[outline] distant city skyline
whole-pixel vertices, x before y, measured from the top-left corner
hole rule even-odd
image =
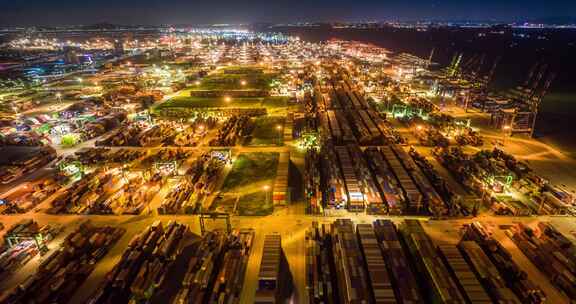
[[[38,0],[26,1],[0,1],[0,25],[43,25],[86,24],[104,22],[122,24],[174,24],[275,22],[334,21],[403,20],[481,20],[512,21],[535,20],[553,17],[567,17],[576,18],[576,2],[555,0],[549,1],[526,0],[522,1],[515,0],[509,1],[487,0],[460,1],[454,0],[435,1],[417,0],[406,1],[394,0],[360,0],[352,1],[334,0],[330,1],[280,0],[273,1],[255,0],[242,1],[220,0],[198,3],[179,0],[128,0],[122,1],[102,0],[98,1],[92,0],[79,1],[63,0],[44,1]]]

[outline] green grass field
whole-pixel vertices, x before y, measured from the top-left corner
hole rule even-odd
[[[201,80],[199,85],[194,86],[193,89],[198,90],[268,90],[272,81],[278,76],[272,73],[262,73],[260,68],[236,66],[238,67],[227,67],[217,71],[205,77]]]
[[[277,126],[282,126],[283,128],[285,118],[281,116],[261,116],[256,118],[255,119],[255,125],[254,129],[252,133],[252,138],[247,145],[252,145],[256,146],[261,145],[271,145],[282,144],[282,129],[278,131]]]
[[[230,107],[239,108],[256,108],[261,107],[265,98],[234,98],[227,102],[225,98],[201,97],[192,97],[189,95],[181,94],[155,107],[156,109],[171,108],[212,108],[216,107],[226,108]]]
[[[268,201],[266,201],[266,193],[265,186],[271,187],[275,178],[278,159],[278,153],[271,153],[258,152],[254,153],[243,153],[239,155],[226,179],[222,188],[222,192],[229,193],[238,193],[240,197],[238,204],[238,215],[267,215],[271,214],[273,210],[272,199],[272,188],[268,189]]]
[[[264,216],[272,214],[273,210],[273,205],[271,197],[272,194],[270,192],[268,198],[266,197],[266,193],[263,191],[248,194],[241,197],[238,203],[238,215],[249,216]]]
[[[222,191],[227,192],[236,192],[240,191],[242,187],[252,185],[270,180],[274,178],[276,174],[276,170],[278,159],[278,153],[255,152],[253,153],[241,153],[235,161],[231,170],[223,184]]]
[[[182,90],[169,100],[157,105],[153,106],[152,111],[161,114],[160,110],[169,110],[177,108],[195,110],[205,108],[266,108],[268,113],[283,114],[286,110],[289,98],[277,96],[269,97],[252,97],[266,94],[255,94],[255,92],[268,91],[270,84],[277,75],[273,73],[264,73],[260,67],[248,66],[231,66],[217,70],[205,77],[197,84]],[[212,91],[216,94],[221,95],[239,96],[237,97],[201,97],[191,96],[194,91]],[[244,90],[247,94],[242,94]],[[226,91],[235,91],[228,93]],[[249,97],[241,97],[243,95]]]

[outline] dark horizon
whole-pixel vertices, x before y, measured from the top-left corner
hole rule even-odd
[[[576,20],[576,14],[572,16],[566,12],[576,12],[576,2],[556,0],[544,2],[535,0],[521,1],[516,0],[505,2],[495,0],[475,1],[464,1],[448,0],[431,3],[423,0],[404,1],[394,0],[385,1],[365,0],[348,1],[338,0],[329,1],[323,0],[313,2],[301,0],[281,0],[272,2],[260,0],[239,1],[221,0],[200,3],[178,0],[145,0],[137,1],[133,0],[117,1],[107,0],[97,1],[91,0],[83,1],[61,0],[50,1],[30,0],[25,2],[15,1],[0,4],[0,24],[24,26],[33,25],[54,25],[107,23],[133,25],[138,24],[186,24],[247,23],[268,22],[272,23],[295,22],[350,22],[396,20],[404,21],[411,20],[487,20],[502,22],[519,22],[557,18],[571,21]]]

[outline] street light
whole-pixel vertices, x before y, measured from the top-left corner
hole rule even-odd
[[[231,97],[227,96],[224,98],[225,102],[230,102],[231,101]]]
[[[282,131],[281,133],[282,127],[281,125],[277,125],[276,128],[278,131],[278,145],[281,145],[281,137]]]
[[[509,125],[504,125],[502,129],[504,130],[503,137],[503,146],[504,146],[506,142],[505,143],[507,135],[507,134],[509,131],[507,130],[511,130],[511,126]]]
[[[244,80],[242,80],[241,83],[242,86],[244,86],[248,83]]]
[[[269,201],[269,193],[270,187],[269,185],[265,185],[264,187],[263,185],[263,189],[265,192],[266,196],[265,203],[267,204]]]

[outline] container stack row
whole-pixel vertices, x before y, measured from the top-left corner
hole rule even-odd
[[[539,222],[537,229],[533,229],[523,224],[518,224],[507,231],[508,235],[533,264],[547,276],[555,286],[566,294],[570,299],[576,299],[576,246],[548,223]]]
[[[88,221],[82,223],[72,233],[67,236],[59,248],[43,260],[36,273],[28,277],[3,303],[66,303],[95,268],[96,262],[103,258],[108,251],[122,236],[126,231],[122,228],[116,228],[109,226],[95,226]]]
[[[280,153],[277,169],[277,173],[275,179],[273,187],[273,194],[272,198],[275,206],[280,205],[287,205],[290,201],[290,195],[288,185],[289,173],[290,159],[290,155],[288,151],[284,153]]]
[[[527,277],[527,275],[514,261],[510,253],[495,239],[491,236],[483,225],[477,222],[475,222],[467,226],[464,234],[463,241],[473,241],[477,243],[488,257],[492,263],[500,273],[506,284],[515,294],[522,303],[543,303],[546,299],[546,295],[543,290]]]
[[[450,274],[450,270],[445,266],[436,249],[434,244],[418,220],[405,220],[401,228],[402,235],[407,244],[415,263],[415,267],[420,275],[420,280],[425,284],[428,296],[433,302],[442,303],[467,303],[459,289],[457,284]]]

